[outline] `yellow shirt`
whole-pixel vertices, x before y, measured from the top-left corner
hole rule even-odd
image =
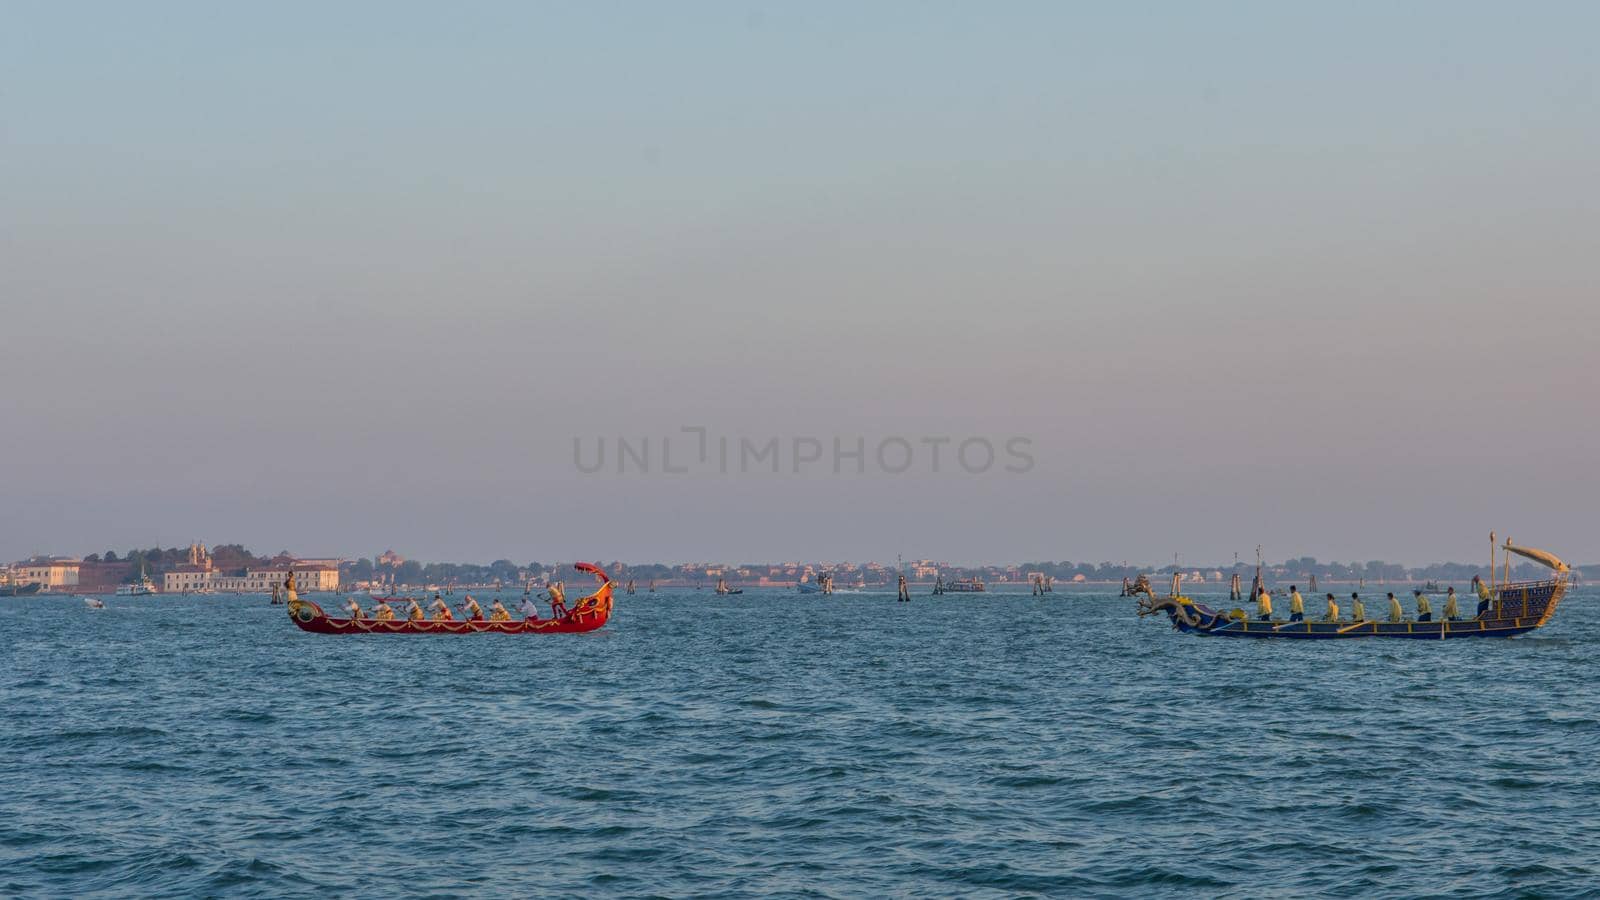
[[[1364,607],[1364,603],[1359,600],[1354,600],[1352,607],[1352,621],[1363,621],[1366,619]]]
[[[1431,604],[1426,595],[1419,595],[1416,600],[1417,610],[1419,615],[1426,614],[1431,614]]]
[[[1457,596],[1453,593],[1447,594],[1444,611],[1444,615],[1448,618],[1455,618],[1459,616],[1459,610],[1457,602]]]
[[[419,621],[425,619],[425,613],[421,606],[414,602],[410,606],[408,613],[408,619],[412,621]]]
[[[1258,605],[1258,614],[1264,616],[1271,616],[1273,610],[1270,595],[1263,591],[1259,594],[1257,599]]]
[[[1290,602],[1290,609],[1291,613],[1296,613],[1303,614],[1304,610],[1304,604],[1302,596],[1297,590],[1291,593]]]
[[[1389,621],[1396,623],[1403,621],[1403,611],[1399,600],[1396,598],[1390,600],[1390,604]]]
[[[510,613],[504,608],[502,604],[496,602],[491,605],[490,621],[506,621],[510,619]]]
[[[386,604],[380,603],[374,610],[374,618],[380,621],[392,621],[395,617],[394,609]]]
[[[1334,622],[1338,620],[1340,613],[1340,609],[1335,601],[1329,600],[1325,620],[1329,622]]]
[[[1486,584],[1480,581],[1477,588],[1477,595],[1480,600],[1487,600],[1491,599],[1491,594]]]
[[[352,600],[347,604],[347,608],[350,612],[352,617],[356,619],[360,619],[365,617],[364,611],[362,609],[359,604]]]

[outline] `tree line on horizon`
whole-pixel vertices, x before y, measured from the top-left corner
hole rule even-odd
[[[374,558],[358,558],[341,564],[341,581],[391,581],[402,584],[500,583],[512,584],[556,576],[571,563],[556,566],[533,561],[522,564],[504,558],[485,564],[407,560],[395,566],[379,565]],[[1378,560],[1363,562],[1322,562],[1308,555],[1264,566],[1272,580],[1298,579],[1308,581],[1313,574],[1325,581],[1401,582],[1415,580],[1466,581],[1485,570],[1483,565],[1449,562],[1410,567]],[[1087,581],[1114,582],[1144,574],[1169,575],[1175,571],[1238,572],[1247,579],[1253,572],[1253,564],[1168,564],[1157,567],[1106,562],[1092,563],[1033,561],[1014,566],[948,566],[940,571],[950,578],[978,577],[995,579],[1012,570],[1041,573],[1059,581],[1071,581],[1081,575]],[[119,563],[129,567],[123,581],[137,580],[141,570],[155,578],[188,561],[189,547],[131,549],[120,554],[110,550],[83,558],[85,563]],[[235,577],[289,553],[258,555],[237,542],[209,548],[214,570]],[[708,576],[684,566],[658,563],[631,564],[613,561],[601,565],[615,578],[643,581]],[[868,569],[865,565],[813,566],[818,571],[827,571],[839,579],[883,580],[889,568]],[[730,573],[743,568],[764,575],[780,563],[743,563],[721,567]],[[1513,566],[1514,578],[1539,577],[1543,569],[1528,562]],[[1600,577],[1600,566],[1578,567],[1589,577]]]

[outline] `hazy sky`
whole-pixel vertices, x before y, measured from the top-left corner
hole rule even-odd
[[[0,16],[0,558],[223,540],[311,555],[398,552],[423,559],[848,560],[930,557],[954,561],[1231,559],[1232,553],[1411,562],[1483,558],[1489,529],[1584,562],[1600,559],[1595,520],[1600,316],[1600,5],[1589,3],[220,4],[3,2]],[[780,471],[662,473],[660,440],[689,455],[688,425],[757,445],[780,438]],[[582,474],[573,453],[619,437],[652,439],[651,472]],[[969,475],[947,459],[956,442],[977,436],[1002,452],[991,471]],[[878,468],[874,448],[899,436],[921,457],[899,475]],[[832,440],[867,441],[866,473],[832,471]],[[822,461],[793,472],[789,450],[796,435],[827,447]],[[1004,440],[1027,437],[1032,469],[1005,473]],[[931,472],[923,437],[952,437],[940,472]]]

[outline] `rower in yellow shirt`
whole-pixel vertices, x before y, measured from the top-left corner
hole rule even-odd
[[[508,621],[512,618],[510,612],[506,609],[498,598],[494,598],[491,602],[491,606],[489,616],[490,621]]]
[[[469,620],[480,621],[484,618],[483,610],[476,600],[469,595],[466,595],[463,606],[463,610]]]
[[[427,618],[425,611],[418,601],[413,597],[409,602],[408,614],[407,617],[409,621],[421,621]]]
[[[1358,593],[1352,592],[1352,622],[1361,622],[1366,620],[1364,604],[1360,599]]]
[[[553,582],[548,589],[549,600],[553,618],[565,617],[568,613],[564,600],[564,588],[562,582]]]
[[[395,612],[391,606],[385,600],[379,600],[373,611],[373,618],[378,621],[393,621],[395,618]]]
[[[353,619],[361,619],[365,618],[365,614],[361,606],[355,598],[351,597],[346,604],[346,608],[350,613]]]
[[[1482,619],[1491,607],[1492,597],[1490,590],[1480,577],[1476,575],[1473,578],[1473,587],[1478,598],[1477,617]]]
[[[1426,595],[1420,590],[1414,590],[1414,594],[1417,611],[1417,616],[1416,621],[1421,622],[1427,622],[1432,620],[1432,616],[1431,603]]]
[[[1458,620],[1460,616],[1456,593],[1453,586],[1448,588],[1444,611],[1444,617],[1448,620],[1453,621]]]
[[[1331,623],[1339,621],[1340,609],[1333,593],[1326,594],[1327,610],[1323,621]]]
[[[1389,617],[1388,621],[1391,623],[1400,623],[1404,621],[1403,610],[1399,601],[1393,592],[1388,592],[1389,610]]]
[[[454,621],[454,616],[448,606],[437,593],[429,608],[433,614],[432,618],[441,621]]]
[[[1262,587],[1257,597],[1258,611],[1258,618],[1262,621],[1270,621],[1272,617],[1272,604],[1270,595],[1266,589]]]
[[[1290,606],[1290,622],[1300,622],[1304,620],[1304,602],[1302,597],[1298,590],[1296,585],[1291,585]]]

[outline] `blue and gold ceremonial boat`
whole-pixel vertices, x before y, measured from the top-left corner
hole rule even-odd
[[[1540,550],[1516,546],[1508,540],[1504,545],[1506,579],[1495,585],[1495,563],[1491,556],[1491,574],[1485,597],[1471,596],[1462,599],[1477,603],[1482,611],[1470,618],[1394,622],[1373,620],[1312,621],[1252,620],[1241,609],[1218,610],[1181,595],[1142,598],[1138,604],[1140,617],[1166,612],[1176,630],[1195,634],[1254,639],[1333,639],[1374,637],[1430,640],[1513,637],[1540,628],[1549,621],[1567,590],[1571,569],[1555,555]],[[1520,582],[1509,582],[1510,553],[1549,567],[1554,573],[1549,579]]]

